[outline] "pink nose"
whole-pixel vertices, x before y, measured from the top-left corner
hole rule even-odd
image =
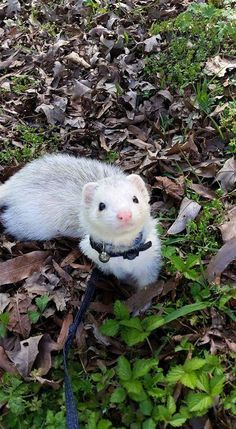
[[[121,221],[125,223],[129,221],[132,217],[132,215],[131,211],[126,211],[124,210],[117,213],[117,218]]]

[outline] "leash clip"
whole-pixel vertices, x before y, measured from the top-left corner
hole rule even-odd
[[[99,253],[99,258],[100,262],[105,263],[106,263],[110,260],[110,256],[105,250],[105,245],[103,242],[103,248],[101,253]]]

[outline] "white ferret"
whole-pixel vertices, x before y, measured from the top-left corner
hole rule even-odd
[[[0,187],[0,207],[5,207],[0,219],[7,231],[19,240],[47,240],[59,236],[78,237],[82,238],[80,246],[84,254],[97,264],[104,273],[112,274],[122,281],[138,287],[144,287],[154,282],[158,277],[160,266],[160,243],[156,228],[156,221],[150,216],[149,196],[144,181],[137,174],[125,175],[119,168],[95,160],[70,156],[62,155],[47,155],[28,164]],[[117,253],[138,250],[133,260],[126,259],[122,256],[117,256]],[[105,253],[105,260],[101,262]],[[144,246],[150,241],[149,246]],[[114,256],[109,259],[109,254]]]

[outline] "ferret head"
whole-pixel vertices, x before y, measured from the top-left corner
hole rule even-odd
[[[90,182],[84,186],[82,194],[82,210],[84,222],[90,235],[97,239],[118,244],[130,244],[142,229],[147,219],[150,215],[149,200],[149,195],[144,182],[139,175],[134,174],[127,176],[115,176],[104,179],[97,182]]]

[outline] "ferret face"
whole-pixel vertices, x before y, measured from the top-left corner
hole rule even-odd
[[[91,182],[84,186],[82,198],[82,204],[85,209],[86,222],[92,236],[93,230],[95,235],[105,240],[125,236],[132,236],[141,230],[146,220],[150,213],[149,202],[149,197],[144,181],[136,174],[125,177],[122,176],[118,177],[104,179],[98,182]]]

